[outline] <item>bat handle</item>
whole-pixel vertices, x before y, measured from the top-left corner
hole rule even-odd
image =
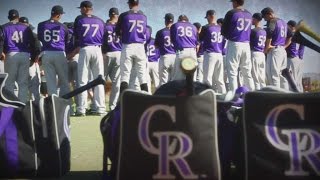
[[[286,78],[290,86],[294,93],[295,92],[299,92],[298,88],[297,88],[296,84],[293,79],[288,68],[284,69],[283,69],[281,73],[283,77],[284,76]]]
[[[96,86],[101,84],[105,85],[105,81],[103,77],[101,76],[103,75],[99,75],[96,79],[83,86],[76,89],[71,92],[68,93],[62,96],[62,98],[67,99],[69,99],[79,94]]]

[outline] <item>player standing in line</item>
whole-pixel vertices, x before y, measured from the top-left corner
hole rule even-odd
[[[104,21],[97,17],[93,15],[93,4],[89,1],[82,1],[79,8],[81,13],[75,20],[74,24],[74,28],[75,44],[77,48],[72,52],[68,59],[71,59],[75,54],[79,53],[78,66],[78,80],[79,86],[83,86],[87,84],[89,80],[89,73],[92,73],[94,79],[100,75],[104,75],[103,57],[101,47],[103,40],[105,29],[105,25]],[[106,110],[105,101],[105,91],[103,85],[99,85],[94,88],[94,103],[96,107],[95,113],[98,115],[104,115]],[[87,92],[84,92],[79,95],[79,103],[77,109],[76,116],[84,116],[86,111],[87,103]]]
[[[263,51],[264,51],[266,38],[266,32],[261,26],[262,14],[258,13],[254,13],[252,17],[252,24],[256,27],[251,31],[250,42],[251,51],[252,63],[252,74],[256,90],[260,90],[262,88],[266,86],[265,77],[266,72],[265,67],[265,55]]]
[[[188,17],[185,15],[180,15],[178,19],[178,22],[172,25],[170,29],[170,34],[173,45],[176,52],[176,56],[174,72],[173,80],[183,80],[185,79],[185,75],[182,70],[181,67],[181,61],[185,58],[189,57],[197,61],[196,46],[197,48],[198,40],[198,35],[196,27],[192,24],[189,21]]]
[[[237,80],[238,76],[238,71],[239,67],[243,77],[244,85],[248,87],[250,90],[254,90],[254,85],[251,73],[252,65],[251,60],[250,43],[250,37],[252,20],[252,16],[250,12],[243,8],[244,0],[232,0],[233,9],[228,12],[225,16],[221,31],[223,36],[228,40],[226,60],[226,65],[230,86],[229,84],[230,91],[234,92],[238,88],[238,84]]]
[[[196,81],[199,82],[203,82],[203,63],[204,55],[203,42],[198,40],[198,44],[196,49],[197,53],[197,58],[198,66],[196,72]],[[202,30],[202,27],[200,23],[198,22],[192,24],[197,28],[198,36],[199,36]]]
[[[112,87],[109,100],[109,104],[110,110],[113,110],[116,106],[116,104],[118,100],[120,89],[120,59],[121,55],[122,45],[119,38],[116,35],[115,30],[117,22],[118,22],[119,12],[117,8],[114,7],[109,9],[109,19],[106,24],[106,31],[104,41],[105,39],[105,41],[102,47],[102,51],[104,55],[104,72],[105,77],[109,77],[112,83]]]
[[[60,87],[59,97],[66,94],[70,91],[69,87],[68,78],[68,66],[65,51],[65,47],[68,42],[69,35],[68,28],[63,24],[59,22],[64,12],[62,7],[58,5],[52,7],[50,19],[42,22],[38,24],[38,38],[41,42],[43,46],[42,49],[43,54],[42,57],[42,64],[45,74],[47,85],[48,95],[57,94],[57,81],[56,77],[58,76],[58,80]]]
[[[150,78],[149,83],[150,84],[149,86],[151,89],[151,82],[155,83],[154,84],[154,87],[157,88],[159,87],[159,62],[158,64],[160,57],[160,53],[158,48],[156,48],[155,44],[155,40],[152,36],[150,40],[150,41],[147,45],[147,50],[148,64],[147,68],[148,66],[149,80]],[[151,93],[151,90],[150,91]]]
[[[130,10],[120,15],[119,20],[116,27],[116,33],[121,39],[123,45],[121,54],[120,67],[120,77],[121,81],[120,88],[120,93],[127,89],[129,85],[130,74],[135,71],[139,80],[141,90],[148,92],[147,78],[147,71],[146,67],[147,59],[145,51],[144,44],[146,41],[146,34],[147,18],[139,8],[139,0],[128,0],[128,3]]]
[[[170,13],[166,13],[164,18],[165,20],[165,25],[166,27],[158,31],[156,35],[155,42],[155,46],[159,49],[160,53],[159,68],[159,72],[160,86],[172,80],[173,76],[174,68],[174,64],[176,56],[175,51],[172,44],[170,34],[170,29],[174,21],[174,15]]]
[[[40,73],[40,68],[38,62],[32,62],[31,60],[29,68],[29,83],[30,99],[36,101],[34,102],[38,102],[40,99],[40,84],[41,80]],[[33,26],[29,24],[29,21],[27,17],[20,17],[19,20],[19,22],[24,24],[28,26],[33,30],[34,28]],[[40,50],[41,48],[41,44],[37,37],[37,34],[33,32],[33,35],[36,41],[35,45],[37,50]],[[37,52],[38,55],[41,52]]]
[[[285,77],[283,77],[281,73],[283,69],[287,68],[287,54],[285,48],[287,41],[287,26],[286,22],[281,19],[276,17],[273,10],[269,7],[262,9],[261,13],[265,21],[267,21],[267,38],[264,53],[267,53],[266,70],[267,80],[269,85],[277,86],[278,88],[289,89],[288,83]]]
[[[289,40],[289,45],[286,49],[288,61],[288,67],[291,73],[292,73],[292,77],[295,82],[299,92],[303,92],[302,78],[303,76],[303,63],[302,59],[303,55],[304,47],[303,45],[297,43],[291,42],[291,40],[293,36],[296,31],[296,27],[297,23],[295,21],[291,20],[287,22],[288,28],[288,33],[287,33]]]
[[[226,61],[227,45],[228,41],[223,35],[222,45],[223,49],[222,50],[223,61],[224,71],[224,80],[226,87],[226,91],[229,91],[228,83],[229,84],[228,76],[226,68]],[[223,26],[222,25],[224,21],[224,19],[223,18],[219,18],[217,21],[217,23],[219,26]]]
[[[5,71],[8,75],[7,79],[5,83],[5,88],[7,88],[13,95],[14,93],[15,82],[17,82],[19,90],[18,91],[18,97],[21,102],[25,103],[28,99],[29,73],[29,67],[30,63],[29,59],[30,57],[33,62],[36,58],[38,51],[35,46],[36,41],[34,37],[33,33],[30,27],[24,24],[19,22],[19,14],[17,10],[11,9],[8,14],[8,18],[10,21],[2,26],[2,37],[0,39],[3,39],[3,48],[2,59],[5,59],[4,65]]]
[[[213,87],[214,87],[215,91],[219,93],[226,93],[226,91],[223,74],[224,70],[223,65],[222,48],[222,44],[223,38],[221,34],[221,28],[216,22],[216,14],[214,10],[208,10],[205,17],[209,23],[207,25],[202,27],[202,30],[200,34],[200,39],[203,43],[204,49],[203,72],[203,82]]]

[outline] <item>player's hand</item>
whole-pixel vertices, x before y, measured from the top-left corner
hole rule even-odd
[[[6,57],[6,56],[2,51],[0,58],[1,61],[4,61]]]

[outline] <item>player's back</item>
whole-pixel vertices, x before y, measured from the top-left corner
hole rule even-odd
[[[226,14],[225,21],[223,25],[223,29],[222,34],[229,40],[235,42],[248,42],[250,41],[250,37],[252,21],[252,16],[250,12],[245,9],[235,9],[231,10]]]
[[[286,41],[287,35],[287,24],[284,20],[277,18],[273,19],[268,23],[268,33],[272,33],[271,40],[272,38],[272,42],[271,45],[274,46],[284,46]]]
[[[221,34],[221,28],[219,25],[213,24],[209,24],[205,26],[204,26],[201,33],[201,40],[203,41],[204,49],[205,51],[209,52],[222,53],[223,44],[222,46],[223,37]]]
[[[107,23],[105,27],[105,30],[107,34],[105,35],[109,36],[105,39],[107,40],[106,51],[108,52],[121,51],[122,47],[122,43],[121,43],[119,38],[117,37],[115,32],[116,24],[111,23]]]
[[[125,44],[137,43],[141,43],[142,44],[146,42],[146,36],[147,22],[147,18],[143,13],[142,11],[141,11],[130,10],[124,13],[122,13],[119,17],[117,31],[120,31],[122,43]]]
[[[197,44],[197,31],[196,27],[192,24],[188,22],[182,21],[176,23],[171,26],[170,31],[171,39],[175,49],[177,50],[181,50],[184,48],[196,48]]]
[[[156,46],[158,46],[159,50],[161,55],[170,54],[175,54],[175,49],[174,51],[173,45],[171,41],[170,33],[170,29],[168,28],[164,28],[160,30],[157,33],[155,41]]]
[[[252,51],[261,52],[263,52],[265,47],[266,35],[266,31],[263,29],[259,27],[252,29],[251,34],[250,42],[250,46]]]
[[[48,20],[42,22],[38,24],[38,38],[42,43],[42,50],[45,51],[65,51],[65,46],[68,41],[68,33],[69,35],[68,29],[65,25],[57,21],[53,20]]]
[[[7,23],[2,26],[4,39],[4,53],[11,52],[30,52],[30,48],[29,50],[30,44],[32,39],[34,39],[32,31],[28,26],[22,23],[16,22],[11,22]]]
[[[105,25],[104,21],[97,17],[93,15],[81,15],[76,18],[74,25],[74,34],[77,42],[80,47],[97,45],[98,46],[102,45],[104,32],[105,32]]]
[[[160,57],[159,49],[155,47],[155,40],[154,38],[150,38],[150,40],[147,46],[147,51],[148,61],[151,62],[158,62],[158,61]]]

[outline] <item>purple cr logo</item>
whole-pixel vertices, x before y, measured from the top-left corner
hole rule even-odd
[[[180,174],[184,179],[199,179],[192,171],[188,163],[185,159],[192,151],[193,145],[191,138],[187,135],[181,132],[165,131],[167,132],[155,132],[151,134],[158,139],[158,147],[154,146],[151,141],[149,135],[149,126],[151,118],[154,113],[158,111],[164,111],[168,113],[173,124],[176,121],[175,116],[176,115],[174,106],[160,105],[154,105],[145,110],[140,119],[138,133],[140,143],[142,146],[148,153],[156,155],[159,157],[158,166],[158,172],[153,175],[153,179],[175,179],[175,176],[170,173],[170,162],[174,165]],[[173,139],[172,143],[170,143],[170,139]],[[178,146],[180,149],[176,149]]]
[[[278,106],[271,110],[268,115],[265,122],[265,130],[268,141],[276,148],[280,150],[285,151],[289,153],[290,164],[290,168],[284,172],[286,176],[308,176],[309,172],[305,171],[303,168],[303,164],[309,164],[312,170],[320,177],[320,159],[319,155],[320,149],[320,133],[314,130],[310,129],[286,129],[278,130],[277,125],[278,117],[280,113],[286,110],[294,110],[299,116],[301,120],[304,120],[304,105],[287,104]],[[281,139],[278,134],[281,134],[286,137]]]

